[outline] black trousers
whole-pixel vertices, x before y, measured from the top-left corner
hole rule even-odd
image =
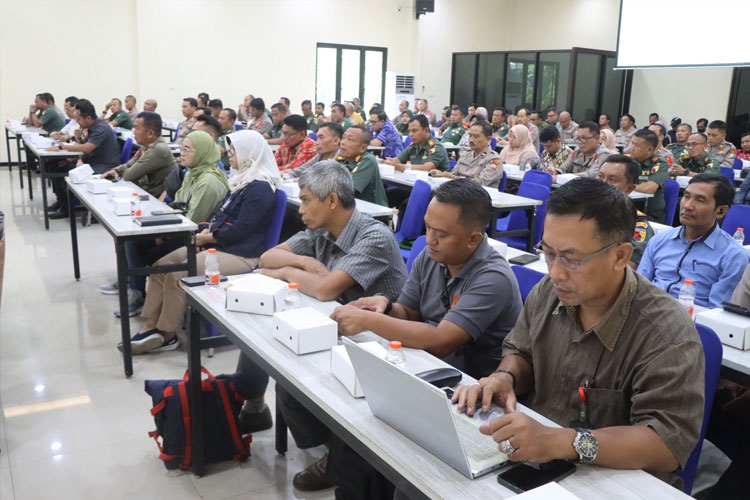
[[[244,354],[240,353],[237,366],[236,381],[238,391],[247,399],[256,399],[264,396],[269,382],[269,376],[248,357]]]

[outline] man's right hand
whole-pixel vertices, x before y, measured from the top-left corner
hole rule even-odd
[[[514,413],[517,399],[512,384],[512,379],[509,374],[499,373],[491,376],[480,379],[478,383],[468,386],[460,386],[456,389],[451,401],[458,404],[458,410],[462,411],[465,407],[468,415],[473,415],[476,410],[476,403],[481,400],[481,411],[485,412],[490,410],[490,406],[493,401],[498,405],[503,407],[507,413]]]
[[[370,297],[363,297],[349,303],[348,305],[357,306],[367,306],[373,308],[375,312],[382,314],[384,313],[388,303],[388,299],[383,296],[372,296]]]
[[[330,272],[323,263],[311,257],[304,257],[301,262],[301,269],[306,272],[322,275],[326,275]]]
[[[105,179],[112,179],[117,180],[118,176],[117,172],[113,169],[102,174],[101,177]]]

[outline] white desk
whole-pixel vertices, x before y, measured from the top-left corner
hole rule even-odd
[[[506,171],[507,178],[513,180],[520,182],[522,181],[526,171],[510,172]],[[653,194],[643,193],[634,191],[628,196],[633,200],[641,200],[651,198],[653,197]],[[558,183],[552,183],[551,188],[556,189],[562,185]]]
[[[31,183],[31,170],[28,164],[28,152],[38,158],[40,174],[44,223],[45,230],[49,230],[49,212],[47,200],[47,179],[52,178],[62,178],[68,174],[65,172],[59,172],[51,173],[47,172],[47,162],[49,159],[76,158],[82,156],[82,153],[62,150],[56,151],[47,151],[44,149],[39,149],[33,144],[24,139],[24,147],[27,152],[27,166],[29,193],[29,199],[33,201],[33,191]]]
[[[124,367],[126,378],[133,374],[130,335],[130,325],[128,313],[127,284],[128,276],[132,274],[142,275],[175,271],[187,271],[191,276],[196,274],[196,256],[194,235],[199,227],[183,215],[181,224],[142,227],[131,220],[130,215],[122,216],[115,215],[108,198],[107,194],[95,194],[88,191],[86,184],[73,184],[67,176],[66,181],[69,190],[68,205],[75,280],[80,279],[76,218],[72,202],[74,197],[95,216],[115,241],[119,295],[120,319],[123,347]],[[167,266],[149,266],[144,268],[130,269],[127,264],[125,253],[125,242],[129,241],[157,237],[182,238],[184,244],[187,248],[187,263]],[[149,215],[155,210],[164,210],[170,207],[150,195],[148,201],[141,201],[142,212]],[[148,193],[132,183],[121,180],[111,185],[125,186],[142,195]]]
[[[509,498],[515,494],[497,483],[495,472],[473,480],[468,479],[373,415],[364,399],[354,399],[330,372],[330,351],[297,356],[270,335],[272,317],[225,311],[223,289],[202,287],[185,288],[187,302],[190,307],[189,331],[191,340],[188,346],[195,346],[199,335],[199,314],[210,321],[246,354],[359,454],[413,499]],[[669,485],[642,471],[621,471],[580,464],[576,473],[560,482],[561,486],[584,499],[604,498],[683,499],[690,498]],[[202,460],[202,405],[191,405],[194,456],[193,471],[197,476],[205,472]],[[413,373],[436,367],[447,366],[443,362],[420,350],[405,349],[406,369]],[[189,349],[189,376],[196,381],[200,375],[200,349]],[[337,305],[331,302],[322,303],[302,294],[300,306],[310,305],[327,314]],[[518,409],[549,425],[556,424],[520,404]],[[356,341],[384,340],[368,332],[351,338]],[[200,384],[191,384],[193,401],[199,397]],[[464,374],[463,383],[472,383],[473,379]]]
[[[49,135],[42,128],[27,126],[29,125],[17,125],[9,123],[5,123],[5,129],[6,149],[7,153],[9,170],[12,172],[12,168],[13,164],[11,156],[10,140],[11,136],[15,139],[17,155],[17,163],[19,171],[19,179],[21,190],[24,186],[22,165],[21,160],[21,147],[22,135],[25,133],[32,133],[42,135]]]
[[[721,374],[725,377],[747,386],[750,386],[750,350],[742,350],[726,345],[722,344],[723,353],[722,362],[722,370]],[[694,305],[696,314],[709,309],[698,305]]]

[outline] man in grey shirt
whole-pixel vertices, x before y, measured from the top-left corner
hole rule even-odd
[[[339,333],[350,335],[369,330],[388,340],[400,340],[404,346],[423,349],[476,378],[486,376],[494,370],[502,356],[502,341],[515,324],[523,306],[517,282],[506,260],[490,247],[484,232],[491,215],[491,199],[482,187],[469,179],[458,179],[441,185],[435,192],[426,212],[427,246],[415,261],[409,278],[396,303],[383,296],[363,298],[336,309],[331,317],[339,323]]]
[[[576,140],[579,146],[568,157],[559,168],[550,167],[546,170],[553,176],[553,181],[557,182],[557,174],[564,173],[574,173],[580,176],[596,178],[600,168],[610,154],[605,145],[601,144],[599,135],[600,131],[599,125],[591,121],[586,121],[581,124],[577,131],[578,134]]]

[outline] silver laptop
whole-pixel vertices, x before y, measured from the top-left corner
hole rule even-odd
[[[341,337],[345,346],[372,413],[467,477],[474,478],[496,469],[508,461],[507,456],[498,450],[498,446],[491,437],[479,433],[479,426],[504,414],[503,410],[496,407],[485,413],[478,410],[472,418],[457,410],[457,406],[451,403],[444,391],[397,367],[346,338]]]

